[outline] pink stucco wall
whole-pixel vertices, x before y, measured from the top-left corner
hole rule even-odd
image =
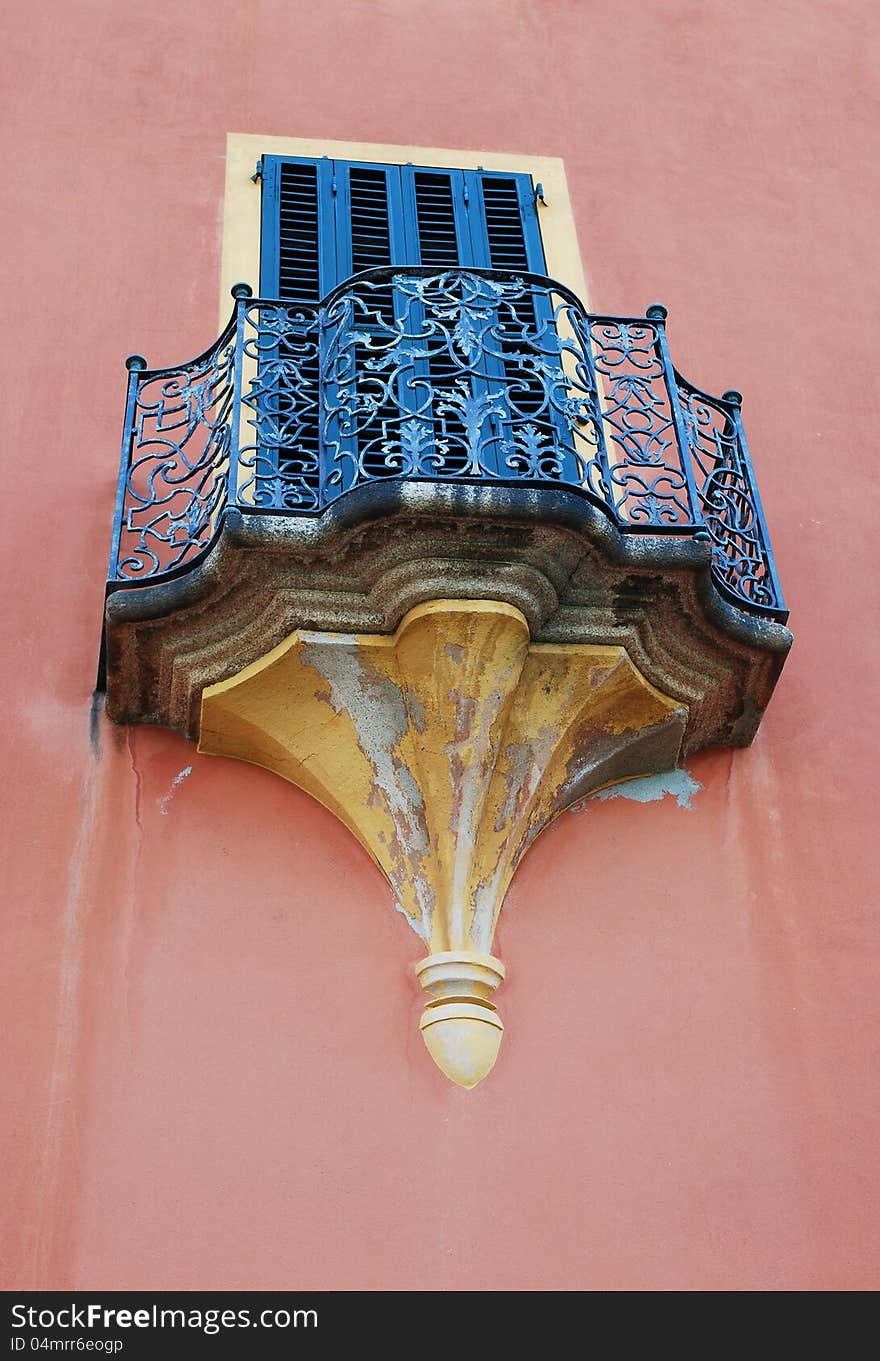
[[[3,36],[6,69],[2,448],[4,463],[2,1050],[3,1285],[19,1287],[865,1288],[877,1286],[878,966],[875,824],[876,547],[872,540],[876,330],[871,126],[877,46],[872,4],[696,0],[621,5],[615,0],[332,0],[156,0],[147,7],[100,0],[12,7]],[[617,799],[562,818],[530,853],[512,889],[497,942],[510,976],[499,999],[508,1027],[496,1071],[472,1094],[451,1087],[429,1061],[416,1030],[421,1003],[409,968],[421,952],[372,863],[328,813],[265,772],[197,755],[167,731],[114,729],[90,708],[123,395],[122,357],[134,348],[167,363],[198,351],[215,336],[225,133],[229,131],[560,153],[566,161],[594,307],[624,313],[664,300],[678,366],[708,389],[738,386],[798,641],[754,748],[697,757],[693,809]]]

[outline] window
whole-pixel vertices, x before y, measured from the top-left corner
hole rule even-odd
[[[256,162],[281,161],[316,165],[326,160],[364,166],[428,168],[435,170],[478,171],[485,166],[491,178],[522,177],[544,185],[546,202],[538,208],[546,274],[569,286],[586,306],[589,302],[582,260],[563,163],[559,157],[483,150],[469,150],[282,137],[255,133],[228,133],[227,141],[221,278],[218,293],[218,316],[221,327],[228,321],[231,287],[241,279],[251,284],[256,292],[262,292],[260,278],[262,211],[265,183],[253,180]]]
[[[562,393],[561,371],[552,304],[547,288],[514,282],[529,273],[545,277],[548,271],[535,197],[538,175],[553,176],[567,206],[560,163],[541,160],[534,176],[523,168],[475,165],[436,164],[352,156],[287,154],[259,146],[259,226],[259,269],[238,272],[257,279],[259,296],[313,308],[330,295],[349,308],[345,339],[322,318],[320,353],[304,330],[291,340],[282,323],[277,343],[267,331],[262,335],[252,409],[259,440],[248,457],[254,474],[245,485],[257,504],[280,509],[317,504],[319,486],[324,501],[361,481],[402,475],[435,477],[506,476],[525,461],[518,442],[527,439],[543,459],[551,451],[556,476],[573,474],[571,437],[547,393]],[[243,218],[240,157],[228,187],[223,269],[229,268],[230,246],[244,235],[230,208]],[[478,353],[463,356],[450,322],[443,337],[435,320],[459,308],[465,328],[473,318]],[[257,139],[246,137],[231,142],[255,151]],[[494,295],[485,277],[468,271],[493,271]]]
[[[427,270],[483,269],[546,274],[533,182],[529,174],[266,155],[261,158],[262,200],[260,296],[315,304],[359,272],[422,265]],[[362,292],[357,327],[362,337],[339,372],[339,389],[356,389],[360,400],[378,403],[373,417],[357,442],[344,432],[353,422],[345,419],[324,434],[342,468],[340,490],[344,490],[355,470],[371,478],[398,474],[402,456],[397,451],[403,422],[409,417],[421,422],[421,443],[432,437],[439,453],[433,467],[445,475],[461,474],[467,467],[467,421],[475,409],[485,410],[496,437],[484,442],[483,461],[498,474],[506,424],[499,395],[505,384],[520,419],[530,417],[551,436],[545,391],[539,379],[523,371],[517,348],[520,329],[553,322],[544,297],[536,292],[519,299],[515,314],[495,314],[498,333],[463,378],[460,358],[443,344],[423,344],[423,357],[406,365],[393,382],[386,382],[374,365],[387,350],[396,327],[410,335],[423,326],[425,309],[403,288],[382,275]],[[272,473],[311,487],[319,473],[319,431],[302,420],[302,404],[277,389],[271,399],[271,427],[292,436],[273,462]],[[318,386],[318,356],[308,368],[300,364],[300,377]],[[486,290],[473,311],[485,333]],[[455,284],[450,292],[465,296]]]

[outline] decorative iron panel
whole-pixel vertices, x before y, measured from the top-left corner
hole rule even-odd
[[[321,390],[319,309],[298,304],[245,302],[242,319],[241,362],[243,377],[242,400],[248,433],[242,438],[238,462],[238,502],[243,506],[276,511],[317,511],[322,505],[320,460]]]
[[[720,399],[712,398],[677,376],[677,394],[684,417],[688,455],[691,461],[701,518],[712,540],[714,573],[727,592],[736,601],[770,609],[779,605],[780,595],[757,488],[754,483],[739,412],[741,397],[737,391],[729,391]]]
[[[129,359],[129,386],[116,517],[109,577],[111,581],[136,582],[171,574],[193,563],[212,542],[227,500],[235,357],[235,332],[233,323],[203,356],[177,369],[147,370],[139,355]]]

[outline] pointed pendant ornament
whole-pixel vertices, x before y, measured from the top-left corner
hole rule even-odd
[[[516,607],[492,600],[435,600],[411,609],[392,636],[298,630],[260,660],[203,691],[199,751],[249,761],[277,773],[316,798],[349,828],[383,870],[406,917],[430,951],[415,970],[429,998],[419,1025],[430,1055],[445,1074],[461,1087],[474,1087],[489,1073],[498,1055],[503,1026],[493,1000],[505,969],[491,951],[495,928],[509,883],[526,850],[546,826],[569,805],[610,783],[669,770],[677,764],[688,710],[647,682],[622,647],[530,642],[527,621]]]

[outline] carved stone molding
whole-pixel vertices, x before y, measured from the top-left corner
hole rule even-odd
[[[498,916],[515,869],[538,834],[570,804],[605,785],[674,768],[688,724],[688,709],[647,681],[622,646],[532,641],[524,612],[503,601],[440,599],[410,608],[392,635],[298,629],[261,658],[202,692],[199,751],[234,757],[274,771],[316,798],[347,826],[381,867],[405,916],[429,950],[416,971],[431,999],[422,1017],[421,1030],[432,1057],[453,1081],[470,1088],[488,1074],[498,1053],[503,1025],[491,999],[505,972],[491,951]]]
[[[107,601],[105,621],[107,708],[115,722],[156,722],[196,737],[203,688],[235,675],[299,629],[388,634],[414,606],[436,598],[495,599],[516,607],[526,617],[534,642],[622,646],[648,681],[688,707],[687,752],[712,744],[746,745],[752,739],[785,660],[792,636],[782,623],[748,614],[720,599],[710,580],[711,545],[691,539],[617,535],[601,511],[563,494],[414,484],[390,482],[382,491],[389,503],[387,514],[370,519],[356,491],[341,499],[339,512],[316,517],[233,516],[207,561],[174,581],[115,591]]]

